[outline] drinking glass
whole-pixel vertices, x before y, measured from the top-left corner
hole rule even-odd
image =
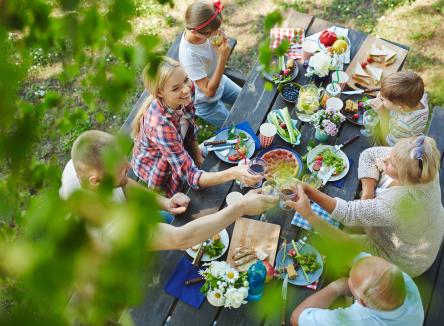
[[[277,183],[273,180],[268,180],[262,183],[262,194],[270,196],[279,196],[279,187]],[[267,212],[264,212],[260,217],[260,221],[268,222],[267,221],[267,215],[266,217]]]
[[[259,175],[263,176],[265,175],[266,167],[266,161],[261,158],[256,157],[256,158],[251,159],[248,164],[248,172],[253,175]],[[256,184],[251,186],[251,188],[257,188],[261,187],[262,183],[262,180]]]
[[[322,185],[322,180],[318,177],[316,172],[311,174],[309,173],[305,174],[302,178],[302,182],[303,182],[307,184],[316,189],[320,188]]]
[[[296,185],[299,181],[298,179],[292,178],[291,178],[279,185],[279,190],[280,200],[279,205],[282,209],[288,211],[292,209],[284,203],[288,200],[293,200],[296,196]]]
[[[372,137],[374,134],[374,130],[376,126],[379,122],[379,118],[378,113],[373,110],[368,110],[364,112],[363,117],[363,123],[365,128],[360,131],[363,136],[368,137]]]

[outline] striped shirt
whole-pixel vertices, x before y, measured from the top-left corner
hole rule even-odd
[[[389,133],[386,138],[387,144],[393,147],[400,138],[406,138],[420,135],[420,134],[424,133],[427,124],[429,113],[429,109],[427,101],[427,97],[425,93],[421,100],[421,104],[424,105],[422,109],[407,112],[401,111],[390,111],[389,129]]]

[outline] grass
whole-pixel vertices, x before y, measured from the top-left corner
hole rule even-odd
[[[225,0],[224,23],[223,28],[227,34],[237,39],[238,43],[228,65],[239,70],[247,76],[257,59],[257,45],[263,37],[263,23],[265,15],[276,9],[286,10],[290,8],[306,13],[400,43],[410,46],[410,51],[406,64],[406,69],[411,69],[420,74],[425,81],[432,105],[444,105],[444,43],[441,38],[444,33],[444,0],[383,0],[367,1],[345,0],[276,0],[272,1],[250,0]],[[39,49],[34,49],[34,63],[27,82],[19,93],[20,98],[36,102],[51,90],[61,91],[63,95],[70,98],[69,111],[74,112],[79,109],[90,117],[86,122],[78,123],[74,120],[57,139],[42,138],[41,145],[37,150],[40,159],[46,161],[55,157],[62,167],[69,158],[69,152],[72,142],[82,131],[93,128],[116,132],[123,123],[142,90],[142,83],[129,94],[124,110],[118,113],[113,113],[103,104],[98,115],[94,113],[80,96],[81,80],[68,84],[63,84],[57,77],[61,73],[60,62],[63,54],[57,49],[46,53]],[[138,0],[136,8],[136,16],[132,22],[134,33],[126,40],[130,44],[139,33],[156,33],[164,40],[164,49],[168,48],[183,27],[183,13],[192,0],[177,2],[174,8],[159,5],[156,0]],[[208,138],[216,128],[199,121],[202,131],[199,139]],[[56,112],[49,111],[45,117],[48,123],[59,118]],[[93,68],[84,66],[85,71]]]

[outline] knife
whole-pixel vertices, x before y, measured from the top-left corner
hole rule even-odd
[[[234,138],[236,139],[227,140],[209,141],[204,142],[204,146],[214,146],[226,144],[234,144],[238,142],[238,138]]]
[[[360,136],[360,134],[358,134],[343,142],[342,144],[336,145],[334,147],[333,153],[335,153],[339,151],[342,148],[348,145],[359,138]]]
[[[221,151],[227,149],[233,148],[233,147],[232,143],[231,145],[227,145],[214,147],[215,146],[207,147],[207,151],[209,152],[214,151]]]
[[[359,94],[375,92],[380,90],[380,88],[375,88],[371,89],[359,89],[351,91],[345,91],[341,93],[345,95],[350,95]]]
[[[198,266],[202,258],[204,251],[205,247],[209,244],[209,240],[205,240],[207,241],[202,242],[199,248],[195,257],[192,262],[192,265],[197,266]]]
[[[281,307],[281,325],[284,326],[286,325],[286,305],[287,297],[288,279],[288,274],[286,274],[284,278],[284,279],[282,287],[282,293],[281,293],[283,301]]]

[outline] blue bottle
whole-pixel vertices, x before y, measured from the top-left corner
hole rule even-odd
[[[262,297],[264,285],[266,277],[266,269],[262,261],[258,260],[256,263],[249,268],[248,273],[249,291],[247,299],[249,301],[258,301]]]

